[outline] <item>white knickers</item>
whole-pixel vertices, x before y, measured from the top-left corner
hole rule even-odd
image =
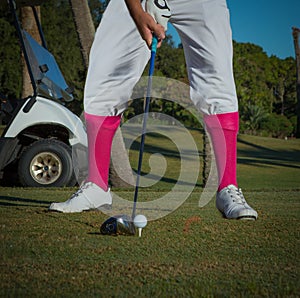
[[[207,115],[234,112],[238,111],[238,106],[232,66],[232,37],[226,0],[168,0],[172,15],[170,21],[176,29],[180,37],[184,50],[190,84],[190,92],[191,98],[198,110]],[[129,13],[124,0],[111,0],[104,14],[95,36],[90,55],[89,67],[85,86],[84,105],[85,112],[96,115],[113,116],[121,114],[126,108],[134,87],[141,75],[150,57],[150,52],[145,42],[141,37]]]

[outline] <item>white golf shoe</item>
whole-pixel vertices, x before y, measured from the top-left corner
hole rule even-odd
[[[101,188],[95,184],[91,182],[87,182],[81,186],[79,190],[71,196],[71,198],[64,202],[60,203],[52,203],[49,208],[50,211],[56,211],[66,213],[72,213],[85,211],[98,209],[99,210],[111,207],[112,201],[112,197],[109,189],[108,191],[105,191]]]
[[[256,220],[258,216],[257,212],[252,208],[248,205],[243,195],[242,191],[233,185],[229,185],[221,190],[221,191],[217,193],[216,200],[216,207],[226,218],[231,219],[243,219]]]

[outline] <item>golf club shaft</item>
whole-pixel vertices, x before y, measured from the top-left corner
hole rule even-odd
[[[141,172],[142,162],[144,149],[145,139],[146,129],[150,103],[152,87],[152,79],[154,71],[155,61],[156,52],[157,48],[157,44],[158,42],[157,37],[153,36],[151,48],[151,54],[149,70],[148,82],[147,89],[145,106],[144,113],[142,131],[140,147],[139,154],[138,165],[136,183],[134,197],[133,209],[132,214],[132,220],[134,219],[136,211],[136,207],[138,195],[140,178]]]

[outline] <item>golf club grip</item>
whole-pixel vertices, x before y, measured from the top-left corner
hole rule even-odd
[[[151,97],[152,81],[152,77],[154,72],[155,60],[156,53],[157,49],[158,40],[156,36],[153,36],[151,48],[151,53],[149,71],[147,90],[146,97],[145,107],[143,121],[141,140],[138,163],[137,173],[136,184],[135,188],[134,199],[132,215],[132,220],[134,219],[136,211],[137,198],[138,198],[139,183],[140,179],[142,163],[144,147],[146,130],[146,126],[148,117],[150,102]]]
[[[151,49],[150,68],[149,66],[149,76],[150,78],[153,74],[154,73],[155,59],[157,48],[158,40],[156,36],[154,35],[152,40]]]

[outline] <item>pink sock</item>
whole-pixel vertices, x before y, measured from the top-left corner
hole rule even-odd
[[[114,135],[120,123],[121,116],[98,116],[85,113],[88,141],[88,176],[87,181],[93,182],[106,191],[107,191],[108,187],[108,181],[109,171],[111,152],[111,148]]]
[[[206,115],[204,119],[205,120],[206,128],[210,135],[215,155],[219,179],[219,184],[218,191],[231,184],[237,186],[237,177],[236,173],[237,159],[237,135],[239,127],[239,116],[238,112],[233,112],[231,113],[220,114],[214,115]]]

